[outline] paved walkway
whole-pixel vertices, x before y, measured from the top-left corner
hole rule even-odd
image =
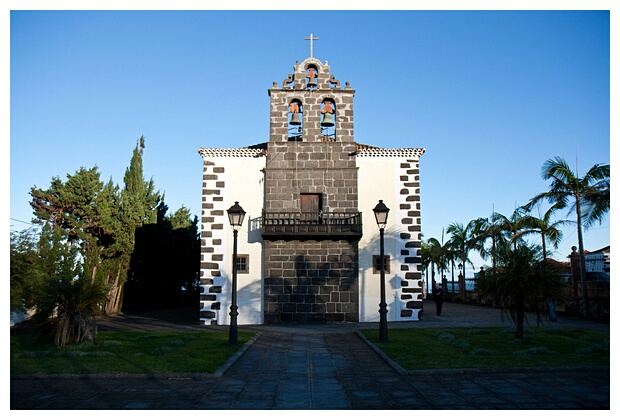
[[[339,409],[610,409],[610,369],[517,370],[510,372],[488,371],[439,371],[410,375],[400,374],[355,333],[358,328],[376,327],[375,324],[331,324],[327,325],[296,325],[239,327],[260,332],[260,336],[220,377],[209,379],[176,378],[90,377],[63,379],[56,377],[11,377],[11,409],[21,410],[50,409],[260,409],[292,410]],[[483,326],[510,325],[496,309],[446,303],[441,318],[427,312],[423,320],[416,323],[389,323],[390,328],[419,328],[443,326]],[[197,325],[177,325],[145,317],[121,317],[108,318],[100,323],[101,329],[159,330],[205,328]],[[609,324],[561,318],[557,324],[609,330]]]

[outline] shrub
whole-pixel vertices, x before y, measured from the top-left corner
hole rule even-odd
[[[577,354],[585,354],[600,353],[604,353],[609,351],[609,347],[602,344],[594,344],[592,345],[587,347],[576,349],[575,352]]]
[[[494,353],[489,350],[484,348],[476,348],[471,351],[470,354],[475,356],[480,355],[491,355]]]
[[[547,348],[545,347],[533,347],[523,350],[516,351],[512,354],[517,355],[538,355],[550,354],[554,353]]]

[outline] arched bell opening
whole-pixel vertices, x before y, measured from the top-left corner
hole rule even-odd
[[[327,98],[322,101],[321,107],[321,120],[320,124],[321,128],[321,141],[335,141],[336,121],[336,109],[334,101],[331,99]]]
[[[302,141],[303,125],[303,109],[301,101],[296,99],[291,101],[289,105],[288,122],[288,141]]]
[[[306,85],[307,89],[313,90],[317,88],[318,86],[318,71],[315,65],[309,65],[307,70],[306,71]]]

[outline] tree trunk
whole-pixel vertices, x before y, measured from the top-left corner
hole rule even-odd
[[[123,283],[120,282],[121,270],[119,267],[119,271],[117,275],[116,284],[116,293],[114,309],[114,313],[118,313],[121,311],[122,301],[122,293]]]
[[[94,285],[96,278],[97,270],[100,263],[101,253],[103,247],[90,247],[90,246],[85,249],[85,262],[87,266],[91,269],[91,285]]]
[[[114,313],[118,313],[121,311],[122,297],[122,289],[123,285],[117,286],[116,293],[114,308],[113,307]]]
[[[106,313],[111,314],[115,314],[120,312],[120,303],[119,305],[120,297],[120,289],[119,282],[121,269],[119,268],[117,272],[115,277],[114,284],[111,291],[112,299],[108,303],[106,309]]]
[[[95,281],[98,265],[94,265],[94,266],[92,270],[91,281],[91,285],[93,285]]]
[[[447,292],[447,280],[445,277],[444,273],[444,269],[442,268],[440,271],[442,288],[444,295],[444,299]],[[450,299],[452,302],[452,297]]]
[[[525,304],[523,298],[517,296],[516,303],[516,326],[515,339],[523,339],[524,329],[524,324]]]
[[[462,258],[463,264],[463,281],[461,294],[462,296],[462,302],[464,303],[466,299],[466,274],[465,276],[466,268],[466,256]],[[464,252],[463,255],[465,255]]]
[[[451,299],[454,299],[455,290],[454,289],[454,260],[452,260],[451,263],[451,283],[452,281],[451,290]]]
[[[590,318],[590,305],[587,287],[587,283],[585,263],[585,256],[583,243],[582,226],[582,221],[580,203],[580,196],[576,194],[576,202],[577,224],[578,240],[580,259],[580,272],[582,289],[583,309],[583,313],[585,318]]]
[[[496,240],[495,236],[493,236],[492,241],[492,271],[494,277],[496,274]]]

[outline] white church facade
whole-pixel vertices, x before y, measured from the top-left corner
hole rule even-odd
[[[294,71],[278,87],[276,81],[268,91],[270,98],[270,130],[268,142],[241,148],[199,148],[203,160],[200,321],[208,325],[228,325],[232,293],[233,233],[226,212],[237,201],[247,214],[238,235],[237,256],[237,299],[239,324],[256,324],[330,322],[379,322],[380,284],[380,236],[373,209],[381,199],[390,210],[385,231],[386,289],[387,321],[418,321],[423,311],[423,289],[420,253],[421,231],[419,161],[425,150],[421,148],[387,148],[358,144],[354,136],[354,91],[347,82],[343,88],[326,63],[311,57],[294,65]]]

